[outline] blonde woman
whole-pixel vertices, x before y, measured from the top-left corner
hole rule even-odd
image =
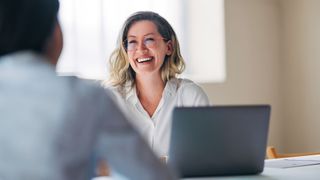
[[[179,42],[173,29],[169,23],[157,13],[146,11],[142,12],[137,12],[129,17],[125,22],[119,37],[117,46],[110,58],[110,70],[111,74],[110,79],[113,91],[117,94],[120,101],[125,104],[135,118],[132,118],[133,123],[140,132],[146,139],[157,154],[161,157],[166,157],[168,153],[171,124],[170,114],[175,106],[200,106],[209,105],[208,97],[200,87],[190,80],[177,78],[177,75],[181,74],[185,68],[185,64],[180,52]]]

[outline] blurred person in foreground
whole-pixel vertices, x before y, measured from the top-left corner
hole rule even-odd
[[[0,112],[1,116],[0,123],[0,179],[13,180],[21,179],[44,180],[82,180],[90,178],[90,156],[93,152],[99,159],[107,160],[111,168],[128,179],[146,180],[155,179],[175,179],[174,175],[162,164],[128,122],[127,118],[113,101],[108,91],[89,82],[72,77],[56,77],[55,66],[62,50],[62,34],[57,17],[59,6],[58,0],[0,0]]]

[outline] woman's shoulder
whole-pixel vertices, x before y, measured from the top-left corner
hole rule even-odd
[[[100,81],[100,85],[104,88],[105,92],[114,96],[118,96],[120,95],[119,90],[120,89],[116,86],[113,86],[109,81],[105,80],[106,81]]]
[[[197,105],[207,105],[209,104],[209,100],[208,97],[203,89],[196,83],[189,79],[186,79],[178,78],[174,80],[177,85],[177,95],[180,102],[181,100],[181,105],[185,106],[190,105],[192,106]]]
[[[184,91],[196,91],[194,92],[201,91],[199,92],[203,91],[202,89],[198,84],[193,81],[189,79],[183,78],[177,78],[175,79],[177,86],[177,90]]]
[[[119,98],[123,99],[123,100],[127,99],[127,97],[131,94],[133,89],[131,87],[129,83],[126,83],[125,86],[119,86],[121,85],[115,86],[110,84],[106,84],[106,83],[102,85],[105,89],[106,91],[110,91],[110,93],[111,93]]]

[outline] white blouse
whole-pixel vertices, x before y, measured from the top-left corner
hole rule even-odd
[[[161,157],[164,156],[168,156],[169,146],[170,142],[171,124],[171,113],[175,106],[205,106],[209,105],[209,100],[207,96],[203,90],[196,84],[190,80],[184,79],[179,79],[173,78],[167,82],[161,99],[157,108],[151,118],[141,104],[137,96],[135,87],[133,88],[127,86],[124,92],[128,92],[125,94],[120,92],[115,88],[111,88],[116,95],[118,103],[127,111],[129,118],[132,122],[132,123],[147,141],[155,152],[155,153]]]

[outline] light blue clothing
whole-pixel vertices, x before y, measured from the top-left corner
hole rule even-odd
[[[110,93],[92,83],[72,77],[56,77],[54,66],[50,65],[44,57],[30,52],[20,52],[0,57],[0,179],[11,180],[25,179],[32,180],[81,180],[89,178],[90,154],[94,153],[100,158],[107,159],[109,165],[119,173],[131,179],[143,180],[158,179],[175,179],[172,173],[157,159],[149,148],[128,122],[126,118],[113,101]]]

